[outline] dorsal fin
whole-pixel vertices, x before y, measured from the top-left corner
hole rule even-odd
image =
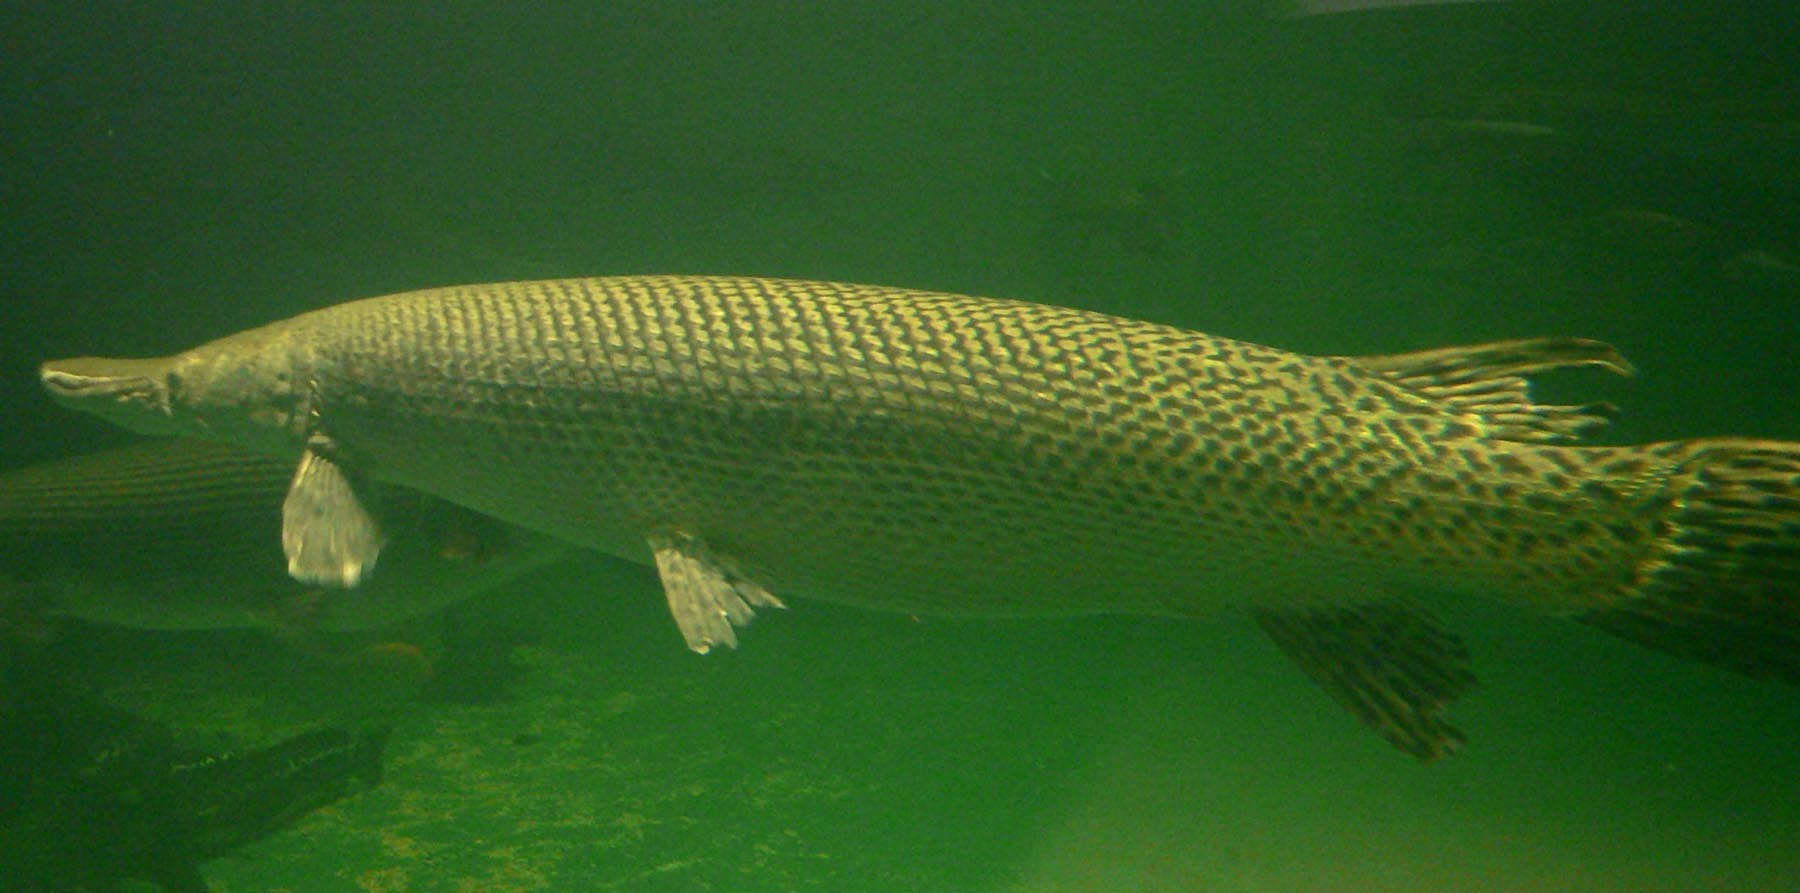
[[[1578,405],[1551,405],[1534,403],[1529,397],[1527,375],[1557,368],[1596,367],[1621,375],[1633,374],[1633,366],[1610,344],[1588,339],[1553,337],[1501,341],[1396,354],[1353,357],[1347,359],[1429,399],[1444,403],[1454,410],[1478,415],[1486,424],[1485,436],[1498,439],[1542,443],[1562,443],[1578,439],[1586,430],[1606,424],[1615,410],[1611,403],[1600,402]]]

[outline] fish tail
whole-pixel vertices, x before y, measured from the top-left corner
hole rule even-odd
[[[1633,642],[1756,677],[1800,685],[1800,443],[1720,438],[1661,445],[1677,457],[1667,481],[1667,512],[1653,550],[1642,563],[1634,585],[1619,598],[1579,619]]]

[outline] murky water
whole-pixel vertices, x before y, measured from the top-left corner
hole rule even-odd
[[[927,5],[602,3],[585,6],[16,8],[0,14],[8,118],[0,176],[4,202],[0,464],[15,466],[121,442],[126,435],[49,406],[30,371],[39,359],[92,352],[157,354],[310,307],[386,291],[463,281],[636,272],[748,273],[873,281],[1087,306],[1316,353],[1385,352],[1542,333],[1612,340],[1641,368],[1633,381],[1551,380],[1541,394],[1619,402],[1618,441],[1734,433],[1799,440],[1800,328],[1800,51],[1773,36],[1786,11],[1655,3],[1625,17],[1523,4],[1471,3],[1284,19],[1263,8]],[[1123,618],[1006,622],[878,615],[804,602],[757,619],[737,652],[698,657],[683,650],[649,571],[595,558],[536,575],[459,610],[458,635],[426,622],[387,634],[461,674],[426,699],[414,668],[344,659],[366,645],[67,627],[37,648],[79,688],[205,741],[265,742],[321,722],[394,718],[384,782],[204,869],[215,891],[447,890],[1464,891],[1776,891],[1800,889],[1800,692],[1656,655],[1573,625],[1480,603],[1452,607],[1484,684],[1455,708],[1468,749],[1432,767],[1400,757],[1321,695],[1240,617],[1193,624]]]

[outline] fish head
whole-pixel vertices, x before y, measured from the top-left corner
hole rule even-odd
[[[40,378],[52,397],[60,403],[140,433],[161,436],[192,436],[282,455],[291,454],[304,414],[304,376],[295,376],[285,358],[255,348],[242,336],[260,334],[255,330],[166,357],[141,359],[89,357],[50,361],[40,366]]]
[[[53,399],[64,405],[99,417],[136,432],[155,435],[175,435],[187,433],[174,417],[167,368],[173,358],[136,359],[93,357],[82,357],[45,362],[40,368],[40,378]]]

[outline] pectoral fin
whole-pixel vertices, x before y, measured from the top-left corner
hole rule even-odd
[[[345,587],[357,585],[372,568],[385,542],[379,523],[359,499],[353,481],[329,454],[329,441],[316,437],[307,447],[284,502],[282,540],[292,577],[304,583]]]
[[[690,650],[706,654],[714,645],[723,644],[735,649],[737,642],[733,627],[747,624],[752,618],[756,607],[786,607],[779,600],[758,584],[728,572],[698,538],[682,533],[663,532],[651,534],[649,542],[670,608]]]
[[[1382,737],[1401,750],[1428,762],[1457,751],[1465,738],[1444,719],[1449,703],[1476,683],[1463,643],[1434,617],[1411,605],[1388,602],[1286,609],[1261,609],[1254,614],[1259,625],[1314,681]]]

